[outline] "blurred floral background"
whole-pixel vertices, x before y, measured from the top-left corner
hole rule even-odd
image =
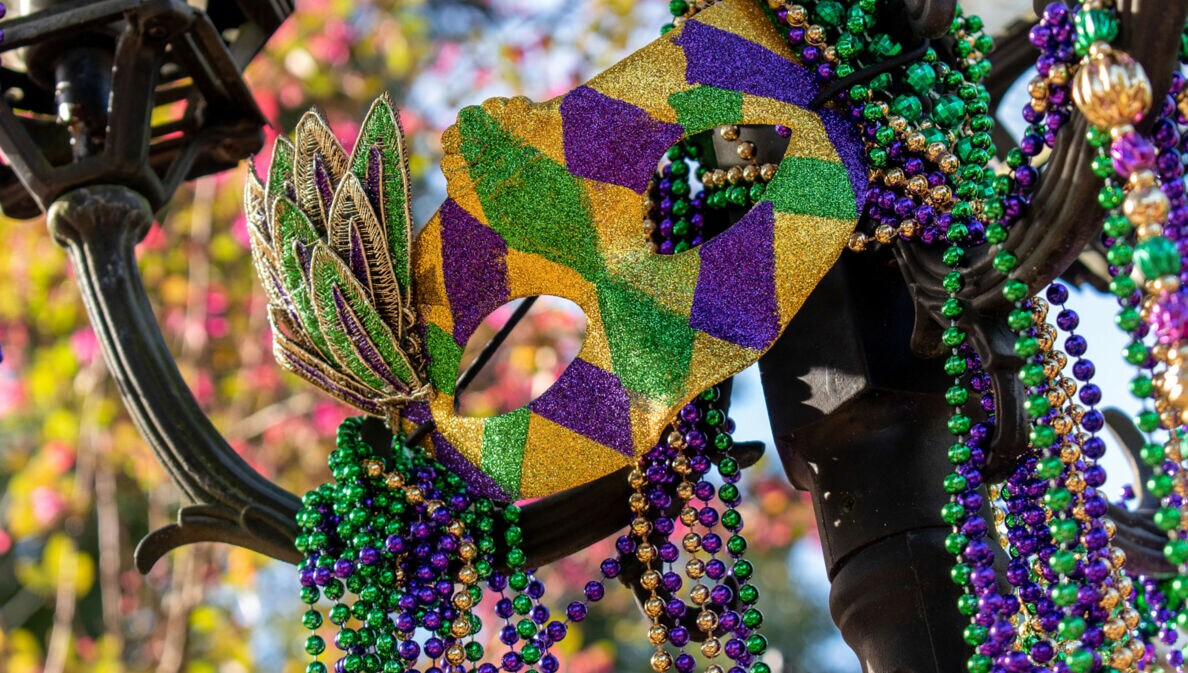
[[[62,250],[51,241],[42,221],[0,221],[0,570],[0,672],[296,673],[305,669],[296,576],[292,567],[226,546],[199,545],[174,552],[143,577],[132,567],[131,550],[144,533],[173,519],[180,499],[126,415],[101,359]],[[440,134],[461,107],[497,95],[523,95],[541,100],[560,94],[654,38],[669,15],[663,0],[431,0],[298,0],[296,12],[248,70],[249,83],[275,132],[292,129],[303,110],[317,104],[348,145],[371,100],[386,90],[400,106],[413,154],[415,218],[423,223],[441,201]],[[325,462],[336,426],[350,412],[284,372],[273,362],[262,294],[250,265],[240,194],[246,168],[184,185],[138,250],[143,274],[171,348],[200,403],[233,445],[255,468],[292,491],[302,493],[329,477]],[[769,661],[776,672],[852,673],[859,668],[827,617],[824,577],[811,509],[766,459],[749,477],[746,519],[763,534],[751,537],[773,649]],[[558,303],[540,302],[464,400],[464,409],[481,416],[516,407],[540,393],[557,377],[581,344],[582,317]],[[619,586],[565,644],[563,669],[575,673],[605,673],[646,667],[644,623],[627,590]],[[580,588],[609,550],[609,543],[542,571],[556,606],[569,602],[561,587]],[[753,426],[764,425],[764,409],[749,401],[734,410]],[[736,399],[759,400],[757,381],[752,376],[736,383]],[[480,339],[507,319],[507,306],[489,319]]]

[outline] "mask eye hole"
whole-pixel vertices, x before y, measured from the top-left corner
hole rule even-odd
[[[762,200],[767,183],[772,179],[785,153],[791,132],[788,128],[768,125],[729,125],[686,138],[671,147],[661,161],[648,189],[644,225],[645,239],[654,253],[677,254],[696,247],[720,234],[744,216],[757,201]]]
[[[526,300],[519,299],[506,303],[488,315],[468,340],[461,362],[459,383],[463,383],[467,372],[497,335],[503,333],[506,337],[473,378],[456,397],[457,412],[462,416],[483,418],[514,411],[528,404],[547,391],[561,376],[580,351],[583,344],[587,325],[586,315],[576,303],[559,297],[544,295],[536,297],[534,303],[509,330],[509,323]]]

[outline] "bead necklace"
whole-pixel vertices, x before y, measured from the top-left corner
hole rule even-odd
[[[337,485],[325,484],[307,494],[298,520],[303,532],[297,541],[308,560],[301,565],[302,600],[311,606],[302,622],[314,632],[324,624],[322,614],[312,607],[323,595],[334,602],[328,619],[340,628],[334,642],[342,652],[335,664],[335,671],[403,673],[426,661],[425,673],[472,670],[482,673],[515,672],[533,664],[545,673],[555,673],[560,663],[549,649],[567,635],[568,623],[584,620],[590,602],[601,600],[606,590],[600,580],[585,586],[585,600],[569,604],[564,621],[550,620],[549,609],[540,602],[546,589],[525,566],[518,525],[519,509],[469,495],[460,479],[418,451],[410,451],[394,441],[393,457],[383,458],[361,438],[362,419],[344,421],[330,463]],[[768,641],[758,632],[763,617],[755,606],[760,592],[748,582],[755,569],[745,557],[742,517],[735,508],[741,501],[738,461],[730,456],[732,423],[717,405],[721,393],[714,387],[682,409],[673,427],[632,473],[632,508],[639,514],[616,546],[620,557],[605,559],[600,566],[604,580],[619,577],[624,563],[645,565],[637,584],[650,593],[643,606],[652,623],[647,636],[658,648],[650,663],[655,671],[692,672],[696,661],[683,649],[691,640],[701,641],[700,652],[712,661],[724,654],[732,665],[711,664],[708,673],[736,670],[767,673],[770,669],[760,660]],[[493,609],[504,622],[498,638],[508,649],[493,663],[483,662],[485,650],[475,638],[483,626],[474,611],[483,599],[480,581],[485,578],[487,589],[500,596]],[[676,495],[689,581],[688,602],[675,596],[685,582],[672,569],[680,552],[671,539],[678,529],[668,515]],[[324,673],[325,638],[316,632],[307,639],[305,650],[315,658],[307,667],[307,673]],[[723,485],[717,489],[704,478],[715,464]],[[494,554],[499,530],[508,551],[498,560]],[[413,636],[418,627],[434,634],[421,644]],[[666,642],[680,648],[675,657],[664,648]],[[710,502],[717,496],[725,508],[720,511]],[[352,618],[363,623],[357,629],[348,626]],[[348,592],[357,598],[351,603],[342,602]],[[727,534],[726,539],[714,530],[719,524]],[[463,565],[450,572],[456,558]]]
[[[1131,327],[1133,340],[1126,353],[1128,361],[1142,369],[1136,379],[1138,396],[1154,399],[1154,409],[1146,408],[1138,418],[1139,429],[1148,434],[1148,447],[1144,451],[1155,472],[1147,486],[1160,500],[1154,523],[1169,535],[1163,554],[1183,578],[1188,567],[1188,542],[1182,521],[1181,494],[1173,492],[1177,477],[1182,478],[1181,427],[1187,419],[1184,400],[1180,395],[1180,352],[1183,347],[1184,297],[1180,287],[1181,255],[1173,240],[1181,237],[1184,220],[1182,171],[1177,151],[1175,123],[1166,118],[1173,107],[1170,100],[1161,105],[1161,118],[1154,126],[1153,143],[1132,128],[1151,105],[1150,85],[1141,66],[1123,52],[1116,51],[1108,44],[1117,34],[1116,19],[1110,9],[1082,6],[1083,21],[1078,21],[1078,44],[1086,55],[1074,88],[1077,104],[1096,129],[1096,139],[1103,155],[1108,133],[1113,170],[1121,185],[1110,185],[1113,226],[1112,263],[1126,263],[1131,255],[1145,281],[1140,289],[1120,268],[1111,283],[1111,291],[1128,302],[1131,313],[1138,306],[1141,321]],[[1161,452],[1149,438],[1160,426],[1168,433]],[[1142,340],[1150,326],[1155,328],[1157,345],[1149,349]],[[1130,256],[1124,237],[1133,230],[1138,241]],[[1172,650],[1170,659],[1183,660],[1178,648]],[[1172,198],[1181,207],[1172,218]],[[1150,374],[1162,362],[1164,370],[1151,378]],[[1183,88],[1182,77],[1171,84]],[[1164,161],[1156,162],[1161,149]]]
[[[509,585],[516,592],[514,598],[502,597],[494,610],[507,621],[501,635],[509,648],[522,639],[525,643],[518,652],[510,649],[501,657],[505,670],[518,670],[517,662],[537,663],[550,657],[549,648],[564,637],[564,630],[547,622],[547,611],[530,611],[544,590],[523,567],[526,561],[519,546],[518,508],[511,504],[499,510],[489,499],[472,497],[461,479],[419,451],[411,451],[395,438],[390,455],[381,455],[361,437],[362,418],[344,420],[329,462],[336,484],[324,484],[306,494],[298,519],[301,530],[296,545],[307,556],[299,571],[303,601],[311,606],[302,620],[306,627],[316,631],[323,623],[322,614],[312,607],[322,595],[335,602],[328,614],[330,622],[340,627],[334,643],[342,653],[335,663],[335,671],[403,673],[426,661],[425,672],[474,670],[495,673],[492,664],[476,664],[484,657],[484,648],[475,638],[483,626],[475,611],[484,596],[479,582],[485,579],[490,590],[501,593]],[[316,659],[307,666],[307,673],[324,673],[328,666],[317,658],[327,650],[324,638],[316,632],[306,640],[305,650]],[[514,637],[506,636],[511,617],[516,614],[532,614],[513,628]],[[501,531],[506,552],[497,559],[496,531]],[[421,644],[413,633],[420,628],[433,634]],[[356,597],[350,604],[342,601],[348,592]],[[512,569],[507,575],[499,567]]]
[[[962,166],[961,162],[984,164],[993,152],[989,119],[977,121],[977,130],[961,125],[959,132],[939,137],[938,131],[957,126],[967,104],[975,114],[982,112],[976,83],[985,73],[980,53],[989,50],[978,20],[959,18],[955,25],[956,51],[974,85],[957,96],[951,91],[931,92],[937,79],[956,87],[960,82],[944,70],[927,68],[931,52],[911,68],[915,92],[877,103],[868,88],[851,89],[856,121],[888,120],[888,127],[866,127],[870,165],[884,168],[888,159],[900,160],[905,149],[894,145],[897,133],[907,132],[907,151],[925,153],[904,170],[891,169],[872,176],[891,189],[870,193],[868,217],[878,223],[873,237],[857,232],[850,247],[862,251],[872,242],[887,243],[899,235],[901,220],[917,213],[909,196],[928,196],[921,220],[940,219],[932,229],[925,225],[919,238],[926,243],[947,240],[944,261],[955,269],[944,282],[951,294],[942,311],[952,321],[944,339],[953,352],[944,366],[956,383],[947,396],[955,409],[949,425],[959,441],[949,453],[961,465],[944,482],[953,499],[942,515],[956,527],[948,546],[959,554],[953,577],[968,590],[959,607],[975,618],[966,638],[979,648],[970,662],[970,670],[989,670],[995,664],[1026,671],[1031,664],[1022,652],[1001,646],[1015,639],[1013,626],[992,616],[1005,605],[1010,615],[1019,601],[1003,600],[990,589],[994,581],[983,542],[970,540],[962,531],[980,532],[976,513],[982,502],[968,484],[980,485],[980,464],[965,462],[982,455],[964,440],[975,424],[961,409],[970,399],[961,377],[972,372],[982,389],[988,388],[956,322],[964,311],[958,298],[964,247],[987,239],[999,248],[993,266],[1009,277],[1019,262],[1002,247],[1007,227],[1017,218],[1038,172],[1027,160],[1055,141],[1056,133],[1068,119],[1067,79],[1071,32],[1067,26],[1032,36],[1053,51],[1039,69],[1046,80],[1032,84],[1033,101],[1024,116],[1033,125],[1022,149],[1007,156],[1013,175],[1006,177]],[[1104,481],[1104,472],[1092,462],[1100,455],[1100,439],[1072,431],[1083,424],[1092,432],[1100,428],[1100,415],[1066,403],[1077,391],[1076,383],[1059,375],[1066,356],[1051,351],[1055,333],[1050,326],[1035,327],[1046,311],[1019,281],[1007,281],[1004,295],[1017,305],[1011,322],[1018,335],[1016,350],[1021,357],[1034,359],[1020,372],[1035,401],[1057,396],[1061,412],[1034,402],[1032,444],[1047,451],[1048,488],[1027,488],[1033,499],[1046,491],[1042,507],[1028,509],[1034,525],[1056,513],[1056,524],[1032,531],[1050,540],[1036,577],[1048,585],[1066,609],[1039,624],[1041,633],[1056,631],[1061,666],[1080,671],[1099,665],[1103,630],[1096,627],[1112,615],[1087,600],[1100,590],[1070,582],[1070,577],[1095,583],[1113,579],[1123,557],[1107,543],[1112,528],[1097,520],[1104,512],[1104,502],[1091,486]],[[824,26],[838,26],[840,4],[832,2],[786,8],[774,1],[776,20],[789,26],[789,42],[809,41],[806,62],[818,56]],[[840,56],[847,58],[864,51],[878,59],[903,51],[886,36],[871,36],[868,44],[847,33]],[[845,28],[862,34],[875,23],[861,20],[875,8],[870,2],[852,8]],[[919,119],[920,95],[935,95],[934,120],[924,119],[915,130],[907,126]],[[1036,662],[1051,660],[1051,643],[1032,642]],[[1134,653],[1120,647],[1105,652],[1109,661],[1121,663]],[[1081,545],[1093,547],[1083,566],[1073,550]],[[1126,640],[1110,621],[1111,643]],[[1052,11],[1046,18],[1056,25],[1068,17]],[[894,189],[920,175],[907,194]],[[888,89],[889,75],[869,88]],[[942,169],[938,175],[923,170],[929,162]],[[987,413],[993,408],[989,396],[981,397]],[[1088,379],[1090,364],[1076,368]],[[1086,443],[1091,449],[1088,463],[1082,457]],[[957,152],[946,152],[945,140],[952,142]],[[963,201],[983,197],[976,208]],[[977,189],[977,179],[986,180],[987,188]],[[1080,613],[1071,611],[1080,594]],[[973,599],[980,588],[985,600]],[[1016,571],[1017,585],[1025,579]],[[1091,387],[1085,397],[1095,399]],[[1089,644],[1080,648],[1077,637]],[[818,75],[828,80],[828,69]]]
[[[683,408],[663,440],[643,458],[628,478],[634,492],[629,503],[635,515],[627,534],[618,539],[616,571],[624,562],[642,567],[637,583],[645,615],[649,618],[648,639],[656,649],[649,663],[659,673],[674,667],[681,673],[692,673],[697,662],[685,649],[691,641],[700,641],[699,653],[710,662],[705,673],[721,673],[725,670],[768,673],[770,667],[755,658],[766,652],[767,639],[758,632],[764,618],[755,606],[760,593],[749,581],[755,570],[745,556],[747,541],[742,535],[743,519],[735,507],[741,502],[739,461],[731,456],[733,424],[715,404],[720,398],[720,391],[714,387]],[[682,549],[685,553],[684,574],[689,581],[687,602],[676,594],[686,584],[674,570]],[[716,489],[706,477],[714,464],[724,485]],[[728,535],[725,541],[715,528],[720,525]],[[712,502],[716,496],[724,508],[720,512]],[[733,663],[724,666],[720,661],[723,654]],[[729,565],[718,555],[724,551],[730,559]],[[674,509],[678,512],[675,522],[667,513]],[[665,646],[677,647],[675,657]],[[672,541],[679,536],[680,548]]]

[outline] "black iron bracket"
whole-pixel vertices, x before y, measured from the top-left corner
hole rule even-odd
[[[268,3],[271,29],[244,23],[260,34],[228,43],[208,14],[179,0],[113,0],[62,2],[43,0],[44,9],[6,21],[0,53],[23,49],[27,72],[0,67],[0,150],[7,163],[0,166],[0,203],[6,215],[16,218],[33,218],[66,192],[89,184],[128,184],[147,198],[154,212],[164,206],[182,181],[236,167],[240,159],[262,148],[264,119],[240,73],[277,24],[293,9],[284,2]],[[154,125],[154,109],[175,103],[186,108],[179,115]],[[70,98],[81,88],[93,96],[78,111]],[[75,66],[86,72],[62,72]]]
[[[55,240],[66,248],[83,293],[83,298],[109,368],[133,420],[185,497],[195,504],[180,508],[178,522],[148,535],[136,549],[136,565],[144,573],[167,551],[185,543],[209,540],[225,541],[294,563],[300,558],[293,544],[297,531],[295,517],[300,500],[258,474],[231,448],[207,418],[186,385],[167,346],[151,308],[135,261],[134,245],[142,239],[152,221],[151,208],[144,197],[124,186],[91,186],[62,195],[50,208],[48,223]]]

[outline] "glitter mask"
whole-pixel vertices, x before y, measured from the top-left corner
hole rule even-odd
[[[729,0],[707,10],[570,93],[542,104],[498,98],[463,110],[443,138],[449,197],[416,241],[413,266],[417,308],[423,324],[434,397],[406,409],[409,424],[436,421],[431,441],[438,459],[491,498],[541,497],[578,485],[625,466],[654,445],[673,415],[698,393],[752,364],[770,347],[839,254],[854,227],[866,175],[849,122],[830,112],[805,109],[816,92],[810,74],[794,62],[756,2]],[[780,124],[792,128],[791,141],[763,200],[728,230],[697,247],[673,256],[651,253],[640,232],[648,183],[665,151],[680,139],[726,124]],[[455,410],[454,387],[466,342],[486,316],[512,299],[548,294],[571,300],[586,313],[588,327],[581,351],[550,389],[522,408],[487,419],[460,416]]]
[[[250,180],[245,196],[256,264],[269,295],[277,357],[282,365],[361,410],[398,422],[406,433],[428,424],[427,442],[439,462],[460,475],[477,494],[501,500],[544,496],[579,485],[628,465],[654,445],[677,411],[697,394],[754,363],[774,342],[841,252],[857,221],[866,181],[860,143],[847,119],[829,109],[807,109],[817,92],[812,75],[796,63],[765,15],[753,0],[722,1],[575,90],[545,103],[500,99],[464,109],[443,138],[449,197],[409,249],[408,184],[403,141],[394,111],[385,99],[375,104],[349,157],[316,113],[303,118],[293,144],[279,140],[266,186]],[[697,247],[671,256],[652,253],[640,232],[649,182],[667,149],[684,138],[725,125],[783,125],[792,130],[789,145],[761,199],[739,222]],[[587,317],[587,336],[576,358],[547,392],[516,410],[486,419],[461,416],[454,405],[463,348],[486,316],[511,300],[539,295],[555,295],[577,303]]]

